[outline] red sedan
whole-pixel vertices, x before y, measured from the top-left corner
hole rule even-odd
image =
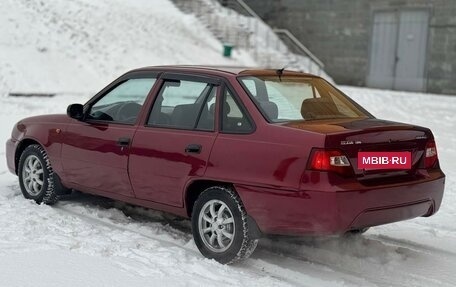
[[[63,194],[76,190],[106,197],[191,218],[195,242],[203,255],[223,263],[232,263],[247,257],[253,252],[262,234],[304,235],[322,235],[362,232],[369,227],[434,214],[440,207],[444,189],[445,176],[440,168],[434,139],[430,130],[423,127],[377,119],[325,80],[313,75],[289,71],[187,66],[144,67],[128,72],[110,84],[85,104],[73,104],[68,107],[67,114],[30,117],[17,123],[7,144],[7,160],[10,171],[19,176],[20,187],[25,197],[40,203],[53,204]]]

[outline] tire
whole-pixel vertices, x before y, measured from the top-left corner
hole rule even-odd
[[[258,239],[252,239],[249,235],[249,227],[247,221],[247,215],[244,207],[238,195],[231,189],[220,186],[214,186],[203,191],[195,202],[192,213],[192,230],[195,243],[202,254],[209,259],[214,259],[223,264],[231,264],[248,258],[254,251],[258,243]],[[231,239],[228,234],[231,234]]]
[[[38,204],[42,203],[52,205],[58,201],[58,196],[55,190],[54,173],[47,155],[44,149],[39,145],[31,145],[26,147],[21,156],[19,162],[19,167],[18,172],[20,188],[25,198],[34,200]]]

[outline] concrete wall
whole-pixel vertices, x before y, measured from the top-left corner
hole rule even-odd
[[[371,39],[372,20],[374,11],[385,9],[397,9],[426,8],[430,9],[431,17],[429,32],[427,64],[427,92],[456,94],[456,0],[303,0],[245,0],[269,25],[281,28],[286,28],[293,32],[305,45],[325,63],[327,73],[334,78],[337,83],[361,86],[365,85],[369,61],[369,47]]]

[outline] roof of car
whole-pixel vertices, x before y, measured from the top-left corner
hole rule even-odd
[[[269,76],[267,75],[276,76],[278,71],[282,68],[276,69],[269,69],[257,67],[235,66],[217,66],[189,65],[165,65],[163,66],[149,66],[133,70],[136,71],[154,71],[161,70],[159,71],[180,72],[194,72],[196,71],[204,73],[213,74],[244,75],[261,76]],[[288,76],[299,76],[318,77],[318,76],[311,74],[301,72],[297,71],[288,70],[284,70],[283,73]]]

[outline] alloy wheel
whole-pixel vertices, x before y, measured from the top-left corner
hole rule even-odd
[[[225,251],[230,247],[233,242],[235,234],[235,223],[233,215],[230,209],[223,201],[213,199],[205,203],[199,214],[198,225],[199,232],[202,239],[207,248],[214,252],[220,253]]]
[[[23,184],[27,192],[31,196],[35,196],[39,195],[42,191],[44,182],[44,168],[41,162],[37,156],[33,155],[29,155],[25,160],[22,172],[22,178]]]

